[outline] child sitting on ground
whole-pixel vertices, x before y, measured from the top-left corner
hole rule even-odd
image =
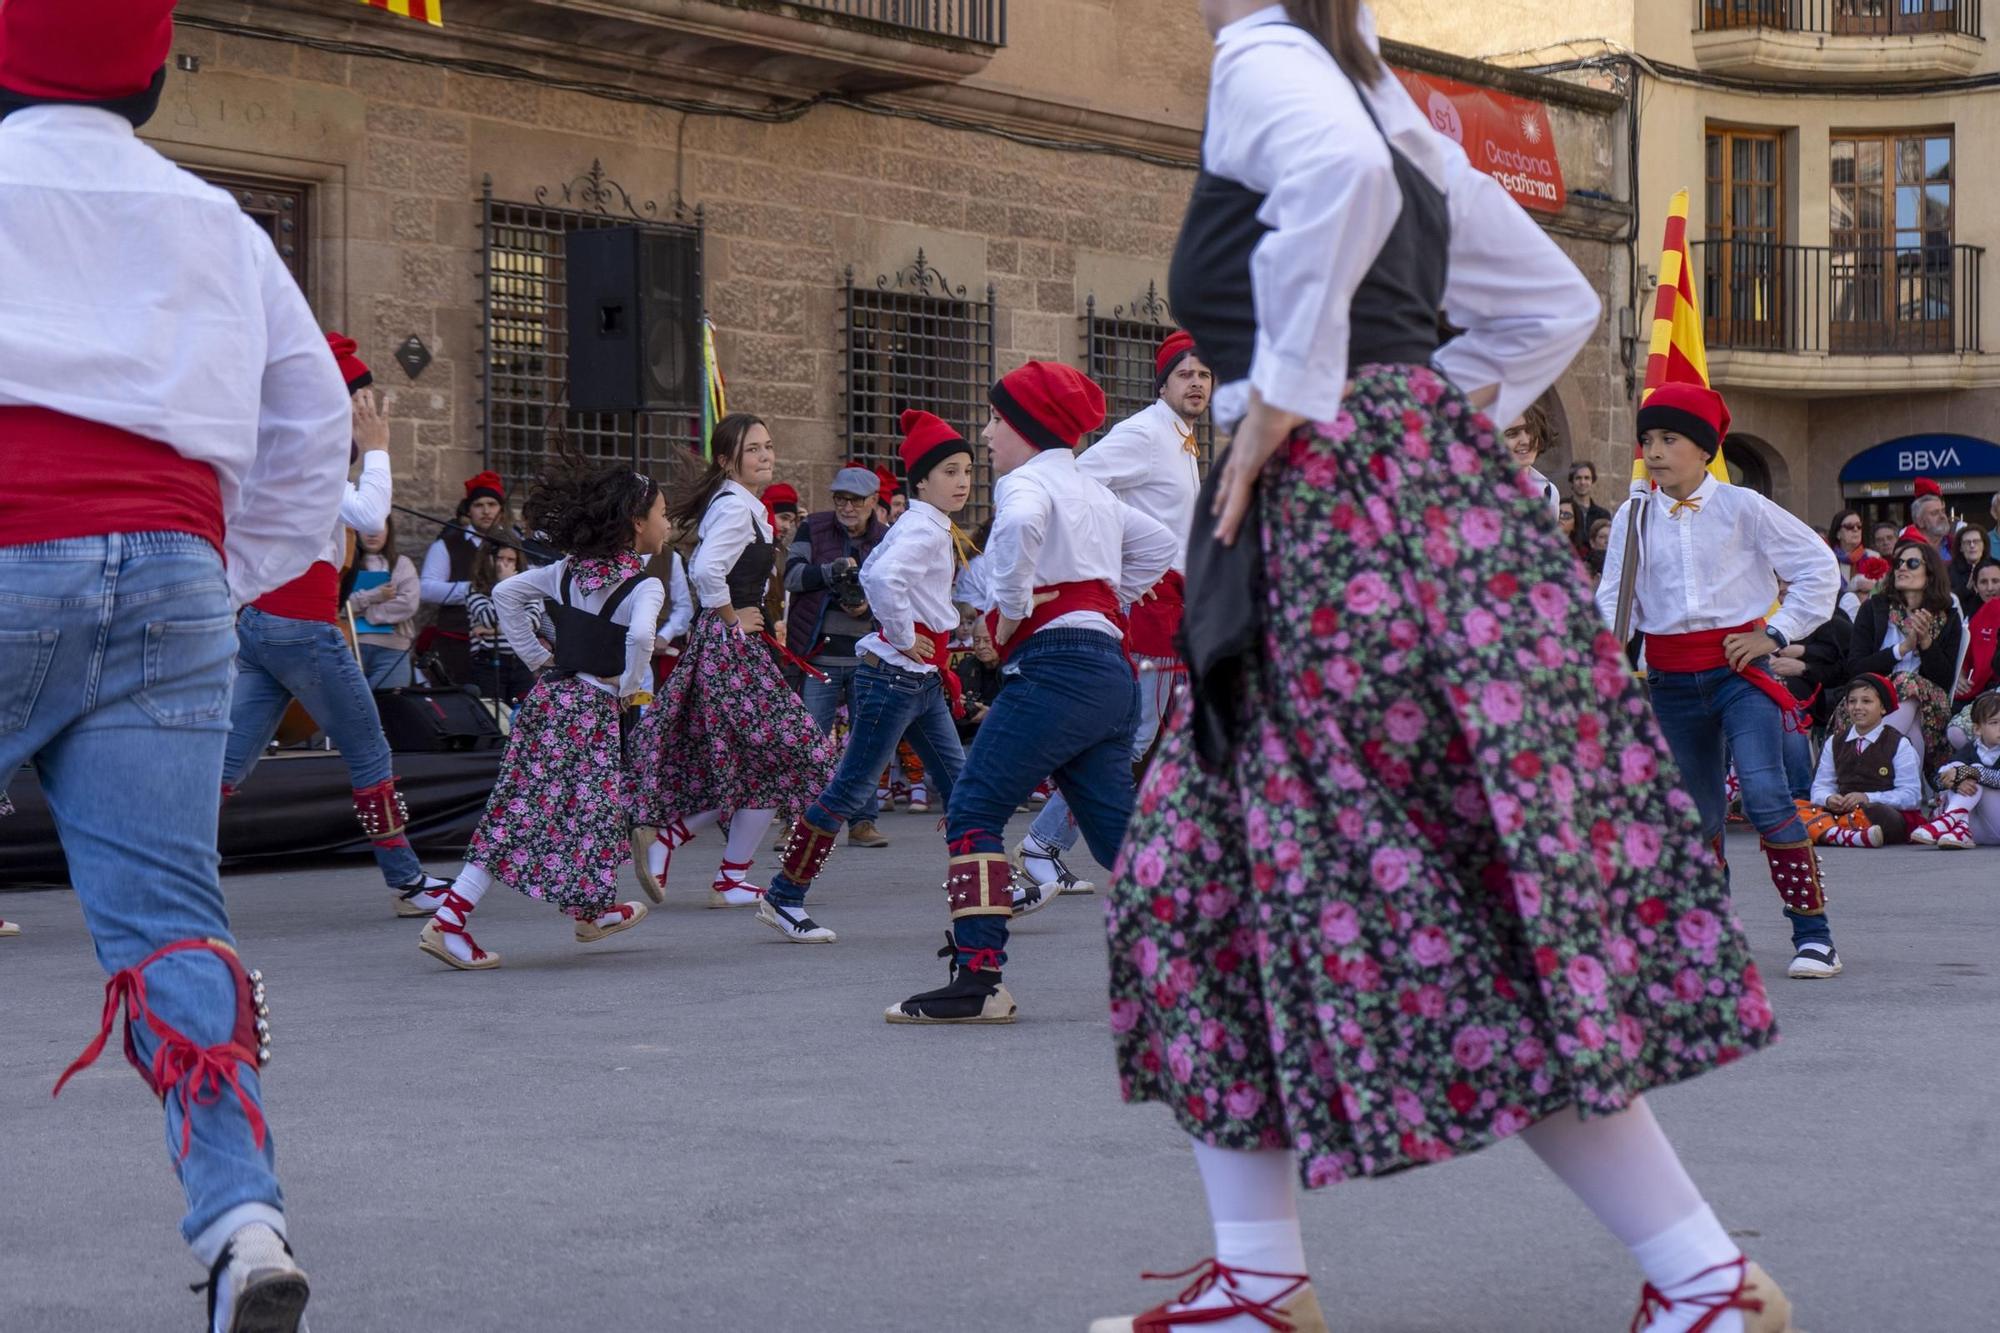
[[[1894,687],[1886,677],[1870,673],[1854,678],[1844,705],[1849,726],[1845,733],[1829,739],[1823,749],[1809,801],[1797,801],[1801,820],[1814,843],[1847,847],[1878,847],[1910,841],[1910,830],[1918,824],[1922,795],[1919,757],[1910,739],[1884,720],[1899,705]]]
[[[1938,772],[1937,787],[1945,796],[1937,817],[1911,830],[1911,842],[1946,849],[1968,849],[1976,845],[2000,845],[2000,798],[1986,800],[1985,791],[2000,787],[2000,693],[1986,693],[1974,701],[1970,711],[1973,736]]]

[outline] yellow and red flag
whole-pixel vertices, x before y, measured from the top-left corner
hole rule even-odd
[[[433,26],[444,27],[441,10],[443,0],[360,0],[364,5],[386,11],[399,16],[427,22]]]
[[[1683,188],[1674,195],[1670,203],[1659,269],[1659,285],[1641,401],[1642,405],[1655,388],[1665,383],[1696,383],[1710,388],[1701,313],[1687,243],[1689,192]],[[1641,450],[1635,445],[1632,477],[1634,492],[1641,492],[1651,485]],[[1709,472],[1720,481],[1729,480],[1720,447],[1709,464]]]

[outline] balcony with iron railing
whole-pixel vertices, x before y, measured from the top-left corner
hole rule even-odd
[[[995,47],[1006,45],[1006,0],[794,0],[802,8],[813,9],[866,22],[945,38],[958,39]]]
[[[2000,383],[2000,359],[1983,354],[1981,273],[1984,249],[1972,245],[1900,246],[1808,246],[1741,240],[1694,242],[1690,259],[1698,279],[1711,374],[1718,383],[1774,390],[1825,393],[1961,388]]]
[[[1971,74],[1979,65],[1985,52],[1982,0],[1695,0],[1694,48],[1699,67],[1710,72],[1788,82],[1904,81]]]

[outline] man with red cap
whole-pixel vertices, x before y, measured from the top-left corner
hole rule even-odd
[[[1913,481],[1913,497],[1910,508],[1911,525],[1921,533],[1924,539],[1937,547],[1949,564],[1953,555],[1951,545],[1959,524],[1955,515],[1946,504],[1940,484],[1932,478],[1920,476]]]
[[[1154,589],[1128,610],[1127,648],[1138,670],[1141,710],[1133,742],[1133,759],[1139,763],[1152,747],[1183,671],[1175,644],[1182,616],[1188,536],[1201,480],[1199,446],[1194,433],[1213,393],[1213,376],[1188,333],[1177,330],[1164,340],[1156,353],[1156,401],[1115,426],[1077,457],[1078,470],[1108,487],[1119,500],[1162,523],[1176,539],[1178,549],[1171,569]],[[1013,855],[1025,895],[1091,892],[1095,886],[1074,876],[1062,858],[1080,836],[1066,800],[1058,793],[1050,799]]]
[[[879,776],[906,734],[946,801],[965,761],[953,718],[962,711],[959,682],[950,668],[948,642],[959,621],[952,594],[959,563],[952,518],[970,499],[974,477],[972,446],[952,427],[930,412],[913,409],[903,412],[901,459],[913,498],[902,520],[893,526],[861,565],[860,580],[878,627],[858,641],[847,747],[831,782],[804,808],[782,848],[782,863],[759,908],[757,919],[795,942],[830,942],[835,936],[805,913],[805,895],[831,852],[842,824],[866,813]]]
[[[362,462],[360,479],[347,485],[314,563],[300,577],[257,599],[238,616],[238,673],[231,700],[231,728],[223,771],[223,798],[229,799],[246,784],[294,699],[334,743],[348,769],[356,818],[373,845],[376,862],[395,899],[397,915],[426,916],[435,911],[451,882],[426,875],[405,834],[409,814],[395,781],[392,757],[364,671],[338,622],[341,572],[352,559],[354,534],[374,535],[383,531],[393,499],[387,421],[380,411],[368,367],[358,358],[353,340],[333,331],[326,337],[353,400],[353,436]]]
[[[1726,772],[1732,761],[1739,779],[1744,812],[1757,831],[1791,927],[1795,952],[1787,975],[1801,979],[1830,978],[1843,967],[1832,941],[1819,862],[1794,805],[1783,759],[1785,727],[1804,725],[1797,701],[1769,669],[1772,654],[1805,637],[1834,613],[1839,589],[1838,563],[1819,533],[1759,493],[1716,480],[1706,469],[1728,431],[1730,416],[1721,395],[1700,384],[1668,383],[1654,390],[1637,412],[1637,429],[1655,490],[1637,505],[1640,528],[1633,626],[1643,633],[1652,707],[1719,860],[1723,859]],[[1635,505],[1618,510],[1597,595],[1598,610],[1608,625],[1615,620],[1628,524]]]
[[[454,684],[472,680],[467,602],[473,565],[482,544],[489,535],[504,540],[520,539],[507,520],[504,481],[498,473],[486,469],[464,481],[464,496],[456,510],[460,525],[448,527],[427,549],[419,577],[423,605],[435,608],[433,649],[440,667]]]
[[[209,1273],[210,1330],[286,1333],[299,1327],[309,1288],[292,1258],[259,1081],[268,1032],[261,980],[238,959],[217,872],[216,830],[238,607],[303,573],[319,552],[343,489],[350,435],[350,404],[309,307],[267,237],[226,193],[175,167],[134,133],[158,105],[172,38],[171,0],[0,0],[0,513],[0,774],[33,760],[64,845],[72,884],[109,982],[102,1030],[73,1069],[101,1053],[122,1010],[126,1054],[164,1106],[168,1151],[188,1202],[182,1232]],[[38,1200],[44,1224],[55,1224],[63,1199]],[[91,1082],[70,1095],[95,1099],[113,1086]],[[80,1169],[97,1160],[79,1144]]]
[[[913,996],[886,1010],[890,1023],[1011,1023],[1017,1006],[1001,982],[1014,899],[1003,834],[1009,817],[1044,777],[1051,775],[1070,803],[1093,855],[1107,866],[1115,859],[1135,802],[1130,747],[1140,708],[1133,670],[1125,653],[1123,609],[1153,588],[1171,567],[1181,544],[1165,526],[1120,500],[1080,469],[1075,447],[1104,421],[1104,393],[1086,376],[1066,365],[1032,360],[990,388],[991,417],[983,433],[995,476],[995,513],[987,546],[959,587],[988,613],[1010,682],[987,713],[949,801],[946,828],[950,857],[946,886],[952,931],[944,952],[952,973],[946,987]]]

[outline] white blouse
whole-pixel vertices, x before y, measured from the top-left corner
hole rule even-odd
[[[1250,380],[1218,387],[1213,410],[1225,431],[1241,421],[1252,385],[1270,405],[1320,421],[1336,417],[1348,376],[1349,306],[1401,213],[1401,196],[1389,152],[1351,83],[1314,36],[1286,21],[1284,6],[1275,4],[1218,31],[1203,152],[1205,169],[1266,196],[1258,218],[1271,229],[1252,254],[1252,282],[1260,318]],[[1365,94],[1389,139],[1447,196],[1451,230],[1444,314],[1462,333],[1436,352],[1435,367],[1466,392],[1497,385],[1491,420],[1512,421],[1559,377],[1596,328],[1602,308],[1598,296],[1569,259],[1497,182],[1471,165],[1460,147],[1434,130],[1397,79],[1386,74]],[[1377,46],[1371,13],[1363,7],[1363,25],[1370,47]]]
[[[560,604],[561,578],[572,562],[566,559],[506,578],[494,588],[492,597],[498,612],[501,631],[517,657],[530,669],[540,671],[554,659],[535,636],[531,605],[538,601]],[[651,658],[665,594],[657,577],[643,579],[611,615],[613,623],[627,626],[625,665],[615,692],[620,698],[651,689]],[[619,586],[619,582],[588,592],[572,586],[570,607],[589,612],[600,611]],[[613,692],[610,686],[591,675],[577,677],[602,691]]]
[[[730,606],[727,576],[744,550],[760,537],[767,542],[773,541],[773,531],[761,500],[735,480],[728,480],[721,486],[698,525],[698,543],[689,571],[701,608],[718,609]]]
[[[1124,503],[1157,520],[1170,531],[1179,544],[1172,568],[1185,572],[1187,546],[1201,480],[1198,457],[1185,447],[1190,428],[1164,400],[1159,400],[1119,423],[1077,456],[1079,471],[1105,485]]]
[[[956,561],[950,518],[923,500],[914,500],[862,564],[858,575],[879,629],[857,641],[856,652],[871,652],[897,668],[916,673],[935,673],[937,663],[920,661],[905,654],[896,645],[914,643],[917,624],[952,634],[959,618],[951,597]]]

